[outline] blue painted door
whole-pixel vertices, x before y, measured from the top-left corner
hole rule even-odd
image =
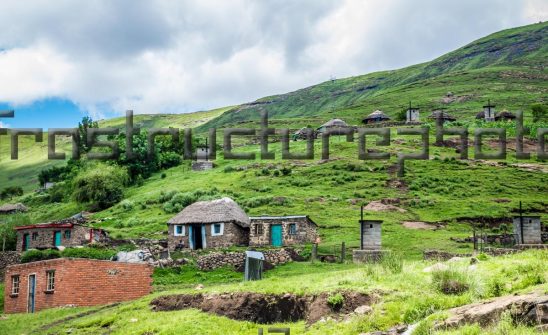
[[[61,246],[61,233],[60,231],[56,231],[54,234],[54,246]]]
[[[272,246],[282,246],[282,226],[280,225],[271,225],[271,242]]]
[[[195,249],[194,244],[194,231],[192,226],[188,226],[189,242],[189,246],[191,249]]]
[[[27,311],[30,313],[34,313],[35,307],[35,301],[36,281],[36,277],[33,273],[33,275],[29,275],[29,280],[28,301],[28,306]]]

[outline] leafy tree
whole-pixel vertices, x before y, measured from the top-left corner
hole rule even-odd
[[[18,186],[10,186],[12,187],[7,187],[2,190],[2,192],[0,192],[0,199],[4,200],[6,199],[10,199],[14,197],[23,195],[23,193],[24,193],[22,188]]]
[[[407,109],[403,109],[398,112],[397,113],[395,119],[398,121],[406,121],[407,117],[406,112],[407,114]]]
[[[17,237],[16,232],[14,228],[18,226],[26,225],[30,224],[30,218],[25,214],[18,213],[5,216],[0,216],[0,237],[2,241],[2,251],[9,250],[16,250]]]
[[[83,170],[76,176],[73,182],[73,198],[80,203],[88,204],[90,210],[101,210],[109,207],[123,199],[123,188],[128,182],[127,169],[109,165],[99,164],[97,166]]]
[[[81,122],[79,122],[78,126],[80,138],[79,145],[81,153],[86,153],[90,151],[90,148],[88,148],[87,143],[88,128],[99,128],[98,123],[97,121],[93,121],[91,117],[87,116],[86,116],[84,117],[83,117]]]
[[[545,105],[539,104],[535,104],[531,106],[531,107],[533,118],[533,122],[537,122],[541,121],[548,120],[548,107]]]

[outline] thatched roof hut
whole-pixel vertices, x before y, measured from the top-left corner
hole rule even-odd
[[[438,119],[442,119],[444,122],[449,121],[456,121],[456,118],[450,115],[446,112],[443,110],[434,110],[428,117],[428,119],[436,120]]]
[[[485,117],[485,111],[481,110],[483,111],[478,112],[476,115],[476,119],[484,119]]]
[[[301,139],[308,139],[307,132],[309,129],[312,133],[313,138],[317,137],[316,136],[316,131],[313,129],[306,127],[304,127],[300,129],[293,134],[293,138],[294,140]]]
[[[516,119],[516,115],[506,110],[503,110],[495,115],[495,119],[496,121],[503,120],[512,120]]]
[[[18,203],[14,204],[5,204],[1,206],[0,207],[0,214],[11,214],[19,212],[27,212],[28,210],[28,208],[22,204],[21,203]]]
[[[385,113],[380,110],[377,110],[367,116],[362,120],[362,123],[367,124],[381,122],[385,121],[390,120],[390,116],[389,118]]]
[[[178,214],[168,221],[168,246],[170,250],[177,250],[187,248],[194,249],[228,247],[236,245],[247,245],[249,240],[249,231],[250,219],[241,207],[230,198],[225,198],[209,201],[202,201],[196,202],[186,207]]]
[[[231,222],[243,227],[249,227],[249,218],[240,206],[233,200],[225,196],[224,198],[210,201],[199,201],[192,204],[183,209],[179,214],[169,220],[167,224],[207,224],[223,222]]]

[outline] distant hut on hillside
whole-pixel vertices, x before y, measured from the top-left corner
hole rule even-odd
[[[506,110],[503,110],[495,115],[495,121],[512,120],[516,119],[516,115]]]
[[[366,124],[370,124],[382,122],[390,120],[390,116],[389,118],[385,113],[380,110],[377,110],[365,117],[362,121],[362,123]]]
[[[247,245],[249,240],[249,229],[250,219],[241,207],[232,199],[225,197],[225,198],[209,201],[202,201],[196,202],[186,207],[178,214],[168,221],[168,246],[171,251],[184,248],[197,249],[227,247],[238,245]]]
[[[491,104],[489,99],[488,104],[484,106],[483,107],[483,111],[480,112],[476,114],[476,119],[483,119],[488,122],[494,121],[495,119],[495,108],[496,106]]]
[[[428,119],[434,120],[441,119],[444,123],[447,122],[456,121],[456,118],[448,114],[446,111],[442,110],[434,110],[428,117]]]
[[[322,125],[317,129],[317,132],[321,134],[322,133],[329,129],[333,129],[333,128],[337,129],[348,128],[349,126],[346,122],[340,119],[335,118],[330,120]]]
[[[28,210],[28,208],[22,204],[21,203],[18,203],[14,204],[5,204],[1,206],[0,207],[0,214],[12,214],[20,212],[27,212]]]
[[[294,133],[292,137],[294,141],[295,140],[302,139],[307,139],[307,132],[309,129],[312,133],[313,138],[317,137],[316,136],[316,131],[315,131],[312,129],[307,127],[303,127]]]

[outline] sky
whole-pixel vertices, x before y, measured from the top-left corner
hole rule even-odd
[[[548,0],[467,0],[451,1],[429,0],[254,0],[147,1],[135,0],[100,1],[56,0],[1,0],[0,8],[0,109],[15,109],[15,119],[0,119],[0,127],[38,127],[45,128],[73,127],[85,114],[97,119],[123,115],[128,108],[137,113],[184,113],[249,102],[264,96],[288,92],[325,81],[332,77],[340,78],[403,67],[430,60],[496,31],[548,20]]]

